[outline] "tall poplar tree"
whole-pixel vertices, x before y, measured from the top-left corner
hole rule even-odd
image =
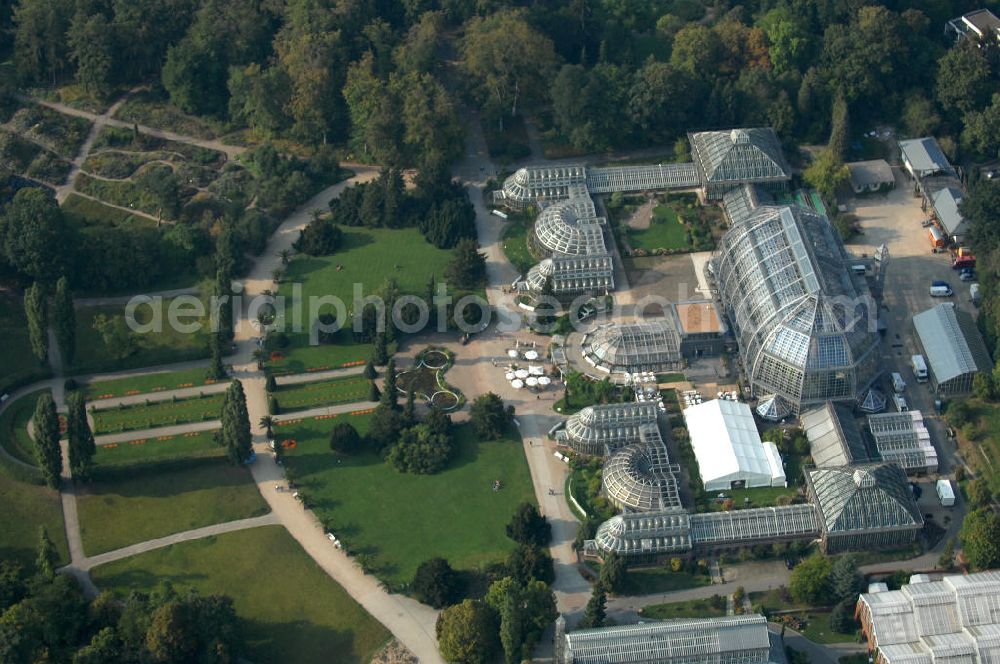
[[[252,453],[252,436],[245,394],[241,381],[234,379],[224,397],[221,415],[221,430],[217,441],[226,448],[228,457],[235,464],[245,463]]]
[[[62,457],[59,443],[60,433],[57,413],[55,404],[50,393],[46,391],[38,400],[33,417],[35,452],[37,462],[48,485],[52,488],[58,488],[62,467]]]
[[[52,313],[52,321],[64,364],[71,365],[75,356],[76,344],[76,320],[72,293],[69,288],[68,281],[64,276],[57,281]]]
[[[69,464],[74,479],[89,480],[93,457],[96,452],[96,443],[88,421],[83,393],[79,390],[72,393],[68,400],[69,409],[67,423],[67,430],[69,441]]]
[[[24,307],[32,352],[40,362],[45,362],[48,352],[48,338],[47,334],[48,320],[45,291],[42,285],[36,281],[26,290],[24,300]]]

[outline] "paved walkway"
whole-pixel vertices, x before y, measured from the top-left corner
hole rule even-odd
[[[231,382],[227,378],[215,383],[184,388],[143,393],[121,397],[116,397],[105,399],[88,400],[88,407],[98,411],[113,409],[123,405],[131,405],[148,403],[156,403],[178,399],[189,399],[205,395],[221,393],[227,390]]]
[[[287,423],[314,417],[333,416],[346,414],[359,411],[365,411],[376,407],[377,403],[364,401],[366,402],[354,402],[329,406],[321,406],[304,410],[291,412],[287,412],[274,416],[275,420],[280,423]]]
[[[294,374],[283,376],[276,376],[276,381],[279,386],[292,385],[344,378],[361,375],[364,370],[364,365],[354,367],[350,367],[307,373]]]

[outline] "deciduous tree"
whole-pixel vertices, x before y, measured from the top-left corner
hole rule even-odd
[[[830,577],[832,569],[832,565],[829,558],[821,554],[814,554],[800,562],[792,572],[789,585],[790,592],[796,600],[813,605],[827,605],[830,592]]]
[[[447,608],[439,614],[436,626],[436,633],[442,657],[447,661],[462,664],[486,664],[492,661],[498,649],[498,634],[497,619],[494,611],[481,600],[467,600],[461,603]]]
[[[435,557],[421,563],[417,569],[410,588],[415,596],[419,601],[439,610],[453,603],[458,597],[460,579],[445,558]]]
[[[497,440],[503,436],[514,415],[505,407],[502,399],[497,395],[491,392],[476,398],[470,409],[470,420],[477,436],[490,440]]]
[[[523,502],[518,507],[510,522],[506,525],[506,532],[508,537],[521,544],[533,544],[539,546],[547,546],[551,537],[551,527],[546,518],[540,514],[536,506],[527,502]]]
[[[978,508],[968,514],[963,522],[959,537],[963,550],[963,556],[970,566],[978,570],[991,569],[1000,564],[1000,518],[989,508]]]

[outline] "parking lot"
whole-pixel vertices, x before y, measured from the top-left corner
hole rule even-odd
[[[953,302],[959,307],[969,311],[974,309],[969,296],[969,283],[959,281],[958,273],[951,269],[949,253],[932,254],[926,228],[920,225],[929,215],[921,209],[920,199],[914,192],[913,182],[895,167],[896,188],[888,193],[852,198],[847,207],[858,217],[862,233],[849,242],[848,249],[855,254],[872,256],[879,245],[886,243],[890,256],[884,287],[883,312],[888,330],[881,347],[886,371],[881,388],[886,395],[892,395],[889,372],[898,371],[907,382],[905,397],[911,409],[922,411],[939,455],[940,473],[945,476],[951,473],[954,463],[955,446],[947,440],[944,426],[935,413],[934,398],[928,383],[917,384],[910,366],[910,356],[919,352],[911,322],[913,315],[943,302]],[[949,298],[934,298],[929,295],[930,284],[936,280],[948,281],[955,294]]]

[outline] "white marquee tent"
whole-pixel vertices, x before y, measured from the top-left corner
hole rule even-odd
[[[730,489],[742,482],[745,487],[786,487],[786,480],[778,452],[773,443],[762,443],[750,408],[745,403],[718,399],[708,401],[686,408],[683,412],[693,449],[697,458],[702,481],[707,491],[722,491]]]

